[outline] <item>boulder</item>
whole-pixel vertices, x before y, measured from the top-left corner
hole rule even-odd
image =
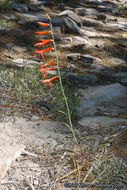
[[[122,84],[116,83],[115,84],[105,85],[94,87],[92,87],[86,90],[83,90],[81,93],[81,101],[79,105],[76,110],[78,114],[77,117],[82,118],[86,115],[95,115],[105,113],[109,113],[113,115],[120,114],[125,114],[127,111],[127,87],[120,85]]]
[[[79,47],[81,49],[85,49],[85,50],[90,48],[94,46],[93,45],[90,40],[89,40],[87,36],[81,37],[77,36],[73,36],[69,38],[64,38],[62,39],[63,43],[63,44],[58,45],[62,48],[66,48]]]
[[[21,13],[25,13],[28,12],[28,8],[27,5],[16,2],[15,1],[12,5],[12,8],[17,11]]]
[[[118,3],[115,1],[104,0],[103,3],[108,6],[113,7],[117,7]]]
[[[78,16],[77,14],[72,11],[68,10],[66,10],[57,15],[60,16],[67,17],[71,19],[78,24],[81,25],[81,20]]]
[[[43,64],[36,61],[23,59],[21,58],[19,59],[14,59],[12,62],[13,65],[20,67],[22,67],[34,65],[39,65]]]
[[[91,63],[91,64],[100,62],[102,61],[98,58],[92,56],[88,54],[84,55],[81,56],[81,61],[84,63]]]
[[[79,53],[69,53],[71,54],[67,54],[66,57],[67,59],[75,61],[79,60],[81,58],[81,54]]]
[[[82,130],[88,131],[87,132],[90,136],[91,134],[94,135],[106,135],[113,134],[118,132],[122,129],[125,128],[125,124],[127,124],[127,120],[118,118],[113,117],[115,118],[104,116],[91,116],[93,117],[88,116],[90,117],[85,117],[78,121],[78,125],[82,128]]]
[[[77,14],[81,16],[85,16],[96,19],[101,20],[106,20],[106,15],[101,13],[95,9],[91,8],[77,8],[76,10]]]
[[[125,86],[127,86],[127,72],[117,72],[119,73],[112,74],[111,79],[114,81],[119,81],[119,83]]]
[[[105,13],[110,13],[117,12],[117,9],[104,6],[98,6],[97,9],[97,11]]]
[[[72,31],[81,35],[82,35],[82,30],[81,32],[80,28],[72,19],[68,18],[64,18],[64,23],[66,24],[67,28],[68,28]]]
[[[82,22],[83,26],[89,27],[93,27],[98,28],[100,29],[104,27],[104,24],[100,21],[98,21],[94,19],[90,18],[82,17]]]
[[[64,82],[69,81],[70,86],[77,86],[81,88],[87,87],[88,85],[92,85],[96,84],[97,80],[97,77],[92,75],[83,74],[69,73],[68,74],[67,73],[63,79]]]
[[[84,55],[82,55],[78,53],[70,53],[72,54],[68,54],[67,53],[66,58],[70,60],[77,61],[77,60],[83,63],[84,65],[85,63],[94,64],[100,62],[101,62],[101,60],[88,54]]]
[[[94,37],[99,39],[100,36],[100,38],[104,37],[108,38],[112,36],[106,32],[102,31],[104,32],[100,31],[98,31],[91,27],[92,28],[84,27],[83,26],[82,32],[83,34],[89,37],[93,37],[92,38]],[[101,28],[101,27],[100,26],[100,28]]]
[[[77,8],[76,11],[78,15],[83,16],[95,16],[99,14],[99,13],[96,9],[88,8]]]
[[[100,0],[88,0],[86,3],[88,4],[97,6],[100,5],[104,6],[105,4]]]

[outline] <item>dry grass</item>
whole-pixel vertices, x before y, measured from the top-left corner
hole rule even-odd
[[[54,187],[57,189],[59,186],[64,185],[67,187],[67,184],[71,184],[72,186],[69,187],[75,187],[77,186],[73,186],[75,183],[79,184],[79,186],[77,185],[78,190],[82,189],[80,185],[84,185],[84,189],[90,190],[94,189],[94,190],[98,189],[101,184],[104,188],[107,184],[107,187],[109,190],[111,183],[115,189],[115,187],[119,189],[121,185],[122,186],[126,187],[127,183],[127,174],[126,172],[127,162],[124,162],[121,157],[120,159],[116,157],[115,157],[114,153],[111,148],[113,147],[114,141],[112,141],[112,145],[109,146],[110,140],[105,144],[101,144],[97,147],[94,149],[92,146],[88,145],[86,140],[85,139],[85,144],[80,143],[82,144],[76,146],[75,148],[73,145],[73,148],[68,145],[68,149],[62,149],[52,153],[52,158],[53,158],[58,161],[59,164],[62,163],[59,168],[61,168],[58,172],[57,176],[54,180],[51,187],[49,188],[50,190]],[[124,137],[125,131],[124,131],[120,134],[122,140]],[[121,139],[119,142],[120,143]],[[67,172],[62,172],[65,171]]]

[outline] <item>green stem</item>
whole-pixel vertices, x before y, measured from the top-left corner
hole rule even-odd
[[[53,41],[54,48],[56,56],[57,67],[59,78],[60,85],[64,99],[67,110],[67,112],[69,123],[69,127],[71,131],[73,136],[76,143],[78,143],[75,135],[75,132],[72,125],[71,116],[69,107],[67,99],[65,93],[62,82],[60,69],[58,56],[57,52],[56,45],[54,38],[53,30],[51,20],[50,18],[50,23],[51,33]]]

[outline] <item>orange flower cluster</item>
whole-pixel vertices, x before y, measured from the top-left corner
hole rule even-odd
[[[40,69],[37,70],[40,71],[44,72],[44,79],[46,76],[46,72],[52,69],[54,69],[58,66],[55,66],[47,67],[48,66],[54,61],[56,60],[54,59],[53,59],[48,62],[40,66]],[[36,50],[34,50],[34,53],[38,53],[40,58],[41,55],[44,61],[45,60],[44,53],[45,52],[55,49],[52,47],[49,48]],[[37,43],[33,46],[36,47],[46,44],[53,41],[51,40],[53,39],[38,39],[39,43]],[[49,79],[46,79],[42,80],[42,83],[45,84],[49,84],[50,88],[52,87],[52,83],[51,82],[57,78],[59,78],[59,76],[56,76]],[[36,34],[45,34],[50,33],[50,30],[46,30],[48,31],[38,31],[34,33]],[[50,24],[46,23],[39,22],[37,23],[43,26],[47,26]],[[50,21],[50,18],[48,14],[46,14],[46,16]],[[47,68],[45,68],[46,66]]]

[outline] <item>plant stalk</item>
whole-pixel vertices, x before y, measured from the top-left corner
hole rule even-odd
[[[65,94],[65,93],[62,82],[61,74],[60,69],[60,68],[59,64],[60,66],[57,52],[56,44],[54,38],[53,29],[51,21],[51,17],[49,20],[50,20],[50,26],[52,38],[55,52],[56,59],[57,65],[58,74],[59,78],[60,85],[64,99],[67,110],[67,112],[69,123],[69,127],[71,131],[73,136],[76,143],[78,144],[77,138],[76,138],[74,129],[72,125],[71,116],[69,107],[66,95]]]

